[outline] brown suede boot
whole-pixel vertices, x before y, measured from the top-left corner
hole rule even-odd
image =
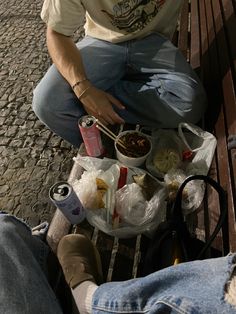
[[[88,238],[83,235],[79,234],[71,234],[63,237],[59,243],[57,250],[57,255],[65,276],[66,281],[71,288],[75,288],[79,284],[87,280],[92,281],[99,285],[103,282],[102,277],[102,270],[100,257],[98,252],[96,248],[93,244]]]

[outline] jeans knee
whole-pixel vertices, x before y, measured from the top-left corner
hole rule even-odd
[[[15,217],[14,216],[2,213],[0,213],[0,236],[1,240],[5,238],[8,238],[16,233],[17,234],[22,228],[28,230],[25,232],[29,232],[29,228],[24,222],[19,220]]]
[[[42,121],[47,121],[47,120],[50,115],[49,106],[48,107],[49,102],[47,100],[48,96],[44,93],[42,93],[39,86],[37,86],[33,93],[33,95],[32,108],[37,117]]]

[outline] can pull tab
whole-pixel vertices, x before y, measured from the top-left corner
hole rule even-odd
[[[59,196],[64,196],[68,195],[69,191],[69,188],[67,187],[58,187],[55,189],[55,193],[61,195]]]

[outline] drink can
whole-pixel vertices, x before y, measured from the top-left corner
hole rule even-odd
[[[100,131],[99,130],[96,126],[97,124],[96,119],[94,116],[90,115],[86,115],[79,119],[78,125],[84,142],[87,153],[89,156],[96,157],[100,156],[104,153],[104,149],[102,144]]]
[[[50,199],[65,216],[70,222],[72,224],[78,224],[84,220],[85,216],[85,211],[77,195],[70,184],[64,181],[61,181],[56,183],[50,188],[49,195]]]

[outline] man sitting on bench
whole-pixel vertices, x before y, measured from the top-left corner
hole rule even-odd
[[[119,124],[126,123],[154,126],[160,128],[176,128],[180,122],[186,122],[197,123],[201,118],[206,108],[206,96],[198,77],[179,50],[170,41],[174,33],[183,1],[161,0],[117,1],[91,0],[87,1],[77,0],[73,1],[63,0],[45,0],[42,11],[41,16],[47,25],[47,44],[50,55],[54,63],[34,91],[33,108],[39,119],[53,131],[67,141],[79,148],[82,140],[78,128],[78,119],[85,114],[90,114],[101,120],[102,124]],[[71,37],[77,29],[83,26],[86,19],[85,37],[76,44]]]

